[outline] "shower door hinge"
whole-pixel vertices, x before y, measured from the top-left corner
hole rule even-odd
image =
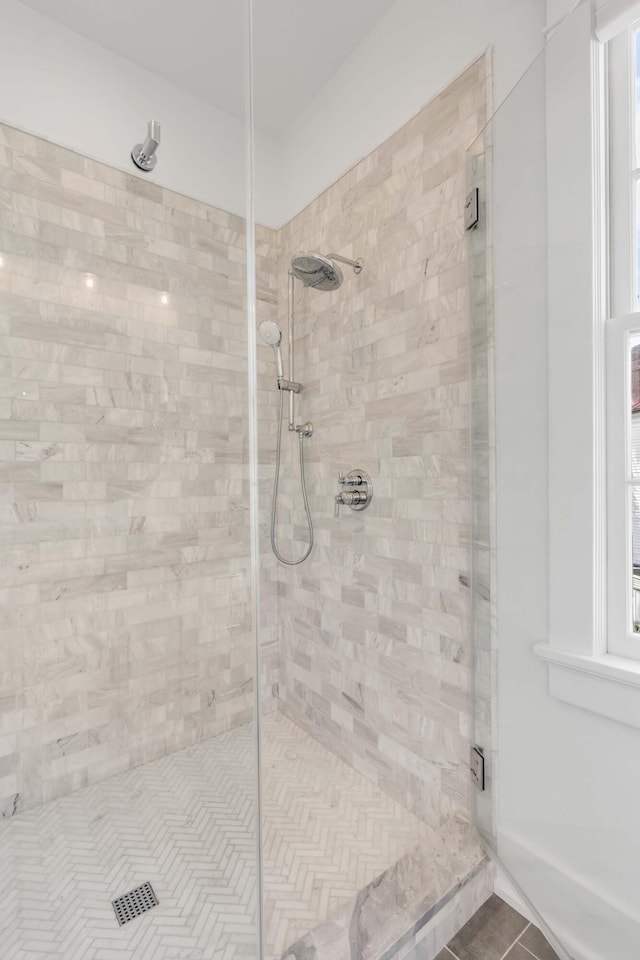
[[[472,745],[470,749],[470,772],[472,781],[479,791],[485,791],[485,760],[482,748],[476,745]]]
[[[479,221],[479,188],[476,187],[470,191],[466,198],[465,203],[464,214],[465,230],[469,231],[477,226]]]

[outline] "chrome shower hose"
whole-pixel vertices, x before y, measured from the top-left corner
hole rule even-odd
[[[300,475],[303,500],[309,533],[309,542],[306,550],[300,558],[291,560],[284,557],[279,552],[276,539],[277,509],[281,455],[283,418],[284,412],[284,393],[280,389],[279,414],[277,437],[276,460],[271,515],[271,546],[274,554],[281,563],[292,566],[300,564],[308,558],[313,548],[314,542],[313,524],[308,501],[304,464],[303,432],[298,431],[299,447]]]

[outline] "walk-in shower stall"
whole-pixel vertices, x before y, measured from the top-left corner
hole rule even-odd
[[[605,717],[599,692],[577,694],[564,678],[600,606],[583,529],[599,526],[599,487],[589,487],[589,447],[605,353],[593,311],[599,255],[593,232],[606,232],[595,176],[600,139],[589,105],[608,69],[589,0],[551,24],[539,0],[417,3],[413,0],[303,2],[6,0],[0,8],[0,532],[0,954],[3,960],[526,960],[638,960],[638,837],[630,827],[637,802],[628,771],[636,744],[633,713]],[[486,940],[466,925],[496,891],[517,925]]]

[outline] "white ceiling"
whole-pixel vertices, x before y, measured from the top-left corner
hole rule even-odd
[[[22,3],[239,118],[244,113],[244,4],[239,0],[21,0]],[[256,126],[269,133],[282,133],[396,0],[269,0],[254,0],[254,58]]]

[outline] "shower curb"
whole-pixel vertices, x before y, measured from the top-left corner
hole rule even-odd
[[[420,945],[420,960],[433,960],[444,946],[493,892],[495,869],[470,832],[466,831],[466,842],[449,846],[445,841],[436,852],[432,843],[421,843],[370,883],[331,916],[295,942],[282,953],[281,960],[410,960],[412,951]],[[454,863],[446,863],[447,848]]]

